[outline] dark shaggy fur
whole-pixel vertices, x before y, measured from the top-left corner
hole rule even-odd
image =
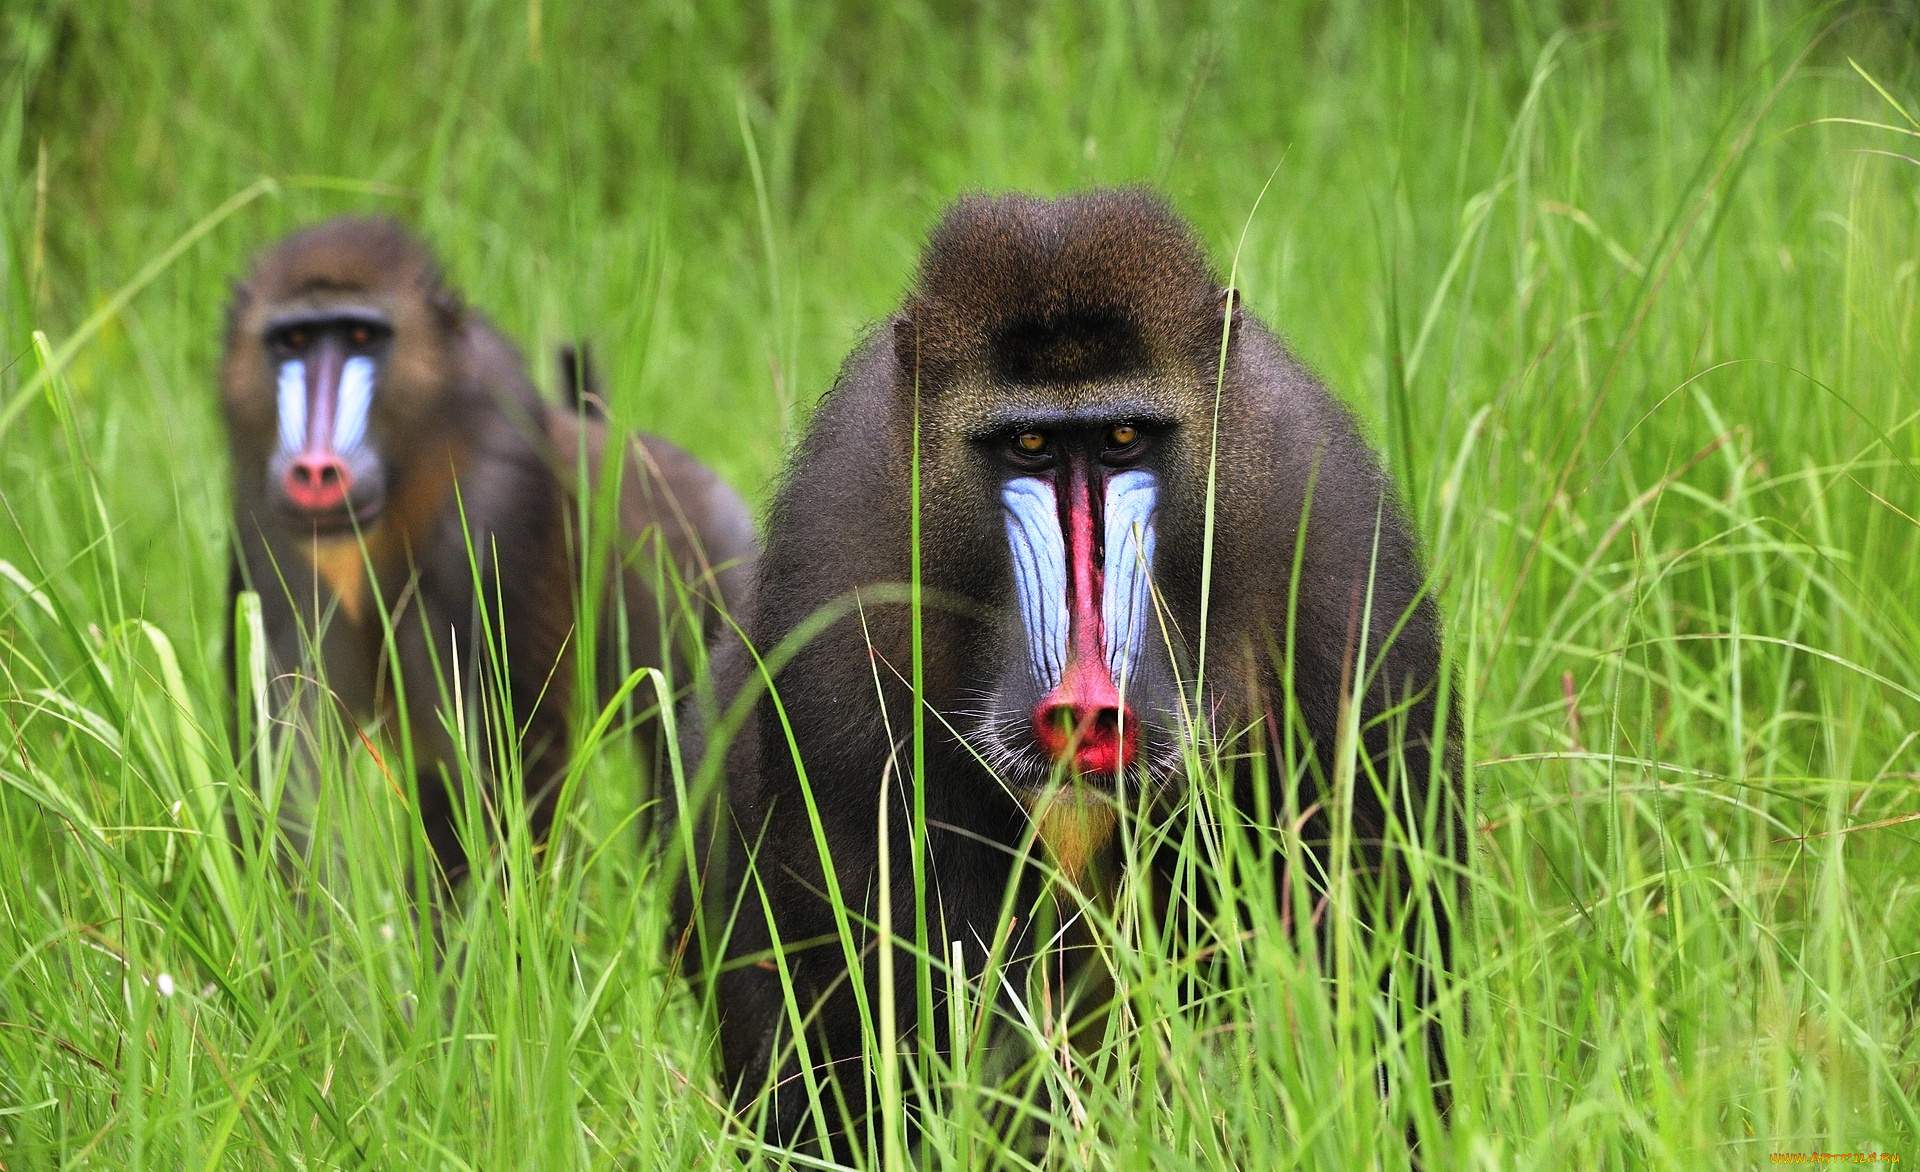
[[[233,588],[258,591],[266,618],[273,713],[290,727],[296,749],[283,829],[304,850],[307,815],[322,783],[313,762],[313,738],[324,735],[331,700],[351,725],[399,727],[380,616],[390,616],[419,775],[420,816],[444,873],[457,878],[468,866],[453,823],[456,750],[439,709],[457,666],[464,695],[476,703],[498,676],[481,609],[504,648],[504,676],[515,719],[523,725],[522,772],[534,833],[545,834],[569,750],[574,612],[580,556],[571,536],[579,452],[597,482],[606,437],[599,423],[542,403],[513,344],[443,284],[433,258],[421,243],[392,221],[344,219],[298,231],[261,257],[229,306],[221,383],[232,456],[235,534]],[[275,315],[344,305],[378,310],[392,324],[374,390],[367,434],[386,488],[383,506],[359,531],[317,536],[273,502],[266,470],[277,435],[274,365],[265,341]],[[750,519],[738,497],[691,456],[649,436],[628,452],[622,486],[620,566],[607,582],[607,616],[622,595],[630,618],[624,653],[632,667],[684,662],[685,646],[670,647],[658,622],[653,552],[640,543],[661,540],[686,581],[711,601],[740,583],[754,552]],[[609,670],[623,651],[610,617],[600,643]],[[469,541],[479,563],[478,590],[467,551]],[[476,704],[469,726],[487,727]],[[496,756],[482,744],[482,767]]]
[[[1449,723],[1435,709],[1444,691],[1439,623],[1414,538],[1387,479],[1348,414],[1264,326],[1232,305],[1190,230],[1153,194],[1123,189],[1049,199],[965,197],[935,229],[906,305],[853,353],[794,453],[772,511],[746,633],[764,655],[823,605],[864,592],[861,606],[799,652],[776,677],[785,717],[763,699],[726,757],[727,798],[700,929],[717,939],[720,909],[741,906],[716,983],[726,1078],[744,1102],[774,1083],[766,1131],[784,1141],[814,1143],[775,966],[752,962],[772,941],[756,884],[763,884],[805,1014],[818,1010],[809,1041],[823,1077],[857,1066],[862,1034],[788,735],[790,729],[827,832],[840,891],[868,918],[877,908],[877,802],[889,776],[895,930],[911,942],[916,895],[907,865],[911,755],[889,758],[913,725],[909,610],[876,587],[910,579],[909,492],[917,395],[926,612],[928,914],[937,954],[962,940],[977,974],[994,931],[1029,817],[1023,796],[1045,779],[1020,742],[1027,711],[1001,702],[1013,585],[997,490],[1006,473],[985,448],[1010,422],[1054,418],[1149,420],[1158,434],[1146,463],[1161,483],[1154,579],[1169,614],[1173,643],[1135,685],[1142,710],[1166,718],[1190,694],[1198,650],[1207,473],[1218,391],[1218,474],[1206,694],[1210,733],[1233,754],[1278,753],[1285,740],[1286,658],[1307,744],[1294,808],[1311,811],[1303,836],[1319,847],[1290,874],[1310,883],[1327,862],[1325,805],[1343,702],[1361,676],[1363,747],[1381,782],[1357,781],[1351,811],[1356,867],[1375,878],[1389,908],[1399,897],[1385,843],[1395,813],[1440,807],[1432,851],[1461,857]],[[1164,723],[1145,729],[1147,775],[1166,809],[1184,781],[1177,739]],[[722,690],[758,682],[738,644],[723,653]],[[903,1030],[915,1027],[911,957],[899,962]],[[1243,763],[1236,801],[1249,820],[1264,806]],[[870,1088],[841,1076],[856,1135]],[[1288,579],[1302,517],[1307,518],[1298,599]],[[1285,768],[1273,765],[1272,820],[1287,806]]]

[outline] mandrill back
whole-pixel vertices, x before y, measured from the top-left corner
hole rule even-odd
[[[462,752],[446,728],[493,729],[480,703],[510,700],[520,742],[507,771],[518,779],[535,836],[547,831],[570,750],[576,598],[582,597],[577,459],[585,455],[589,485],[599,485],[607,440],[604,424],[543,404],[514,345],[446,285],[426,247],[391,220],[341,219],[298,231],[259,258],[229,307],[220,384],[232,457],[235,540],[231,589],[259,594],[268,646],[269,704],[290,755],[279,826],[298,853],[307,851],[324,786],[321,743],[339,719],[347,729],[397,728],[403,704],[417,771],[419,813],[441,869],[452,880],[468,868],[453,822]],[[695,651],[755,555],[751,519],[739,497],[690,456],[660,439],[638,436],[623,454],[615,556],[601,586],[600,663],[669,668],[684,682]],[[479,732],[475,762],[501,761],[488,734]],[[472,709],[459,721],[441,709],[455,695]],[[636,730],[647,752],[656,734],[650,720]],[[674,577],[685,583],[692,606],[683,610]]]

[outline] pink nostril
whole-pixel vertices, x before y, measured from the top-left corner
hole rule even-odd
[[[294,458],[286,470],[284,486],[289,499],[298,507],[312,511],[324,511],[338,508],[345,500],[352,480],[346,464],[337,454],[327,453],[304,453]]]
[[[1136,755],[1138,738],[1136,723],[1127,706],[1043,702],[1035,711],[1035,730],[1040,743],[1055,760],[1065,760],[1070,754],[1076,767],[1082,773],[1111,775],[1131,765]]]

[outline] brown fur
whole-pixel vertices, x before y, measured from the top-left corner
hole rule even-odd
[[[1007,467],[990,445],[1008,425],[1043,420],[1153,420],[1156,435],[1145,462],[1160,482],[1154,581],[1170,640],[1143,664],[1130,699],[1141,710],[1142,757],[1168,802],[1183,784],[1178,713],[1197,661],[1207,479],[1218,395],[1218,475],[1205,707],[1216,738],[1256,727],[1265,753],[1278,750],[1288,652],[1309,758],[1298,796],[1275,785],[1270,808],[1312,810],[1304,834],[1324,865],[1333,830],[1325,814],[1344,699],[1363,669],[1363,749],[1386,785],[1386,801],[1362,775],[1353,793],[1355,866],[1378,877],[1395,870],[1383,846],[1396,803],[1441,807],[1438,854],[1460,857],[1450,722],[1435,715],[1443,692],[1439,623],[1414,539],[1387,480],[1348,414],[1257,320],[1235,308],[1221,371],[1229,299],[1189,229],[1154,195],[1123,189],[1048,201],[1024,196],[963,198],[935,230],[906,304],[851,356],[797,448],[773,508],[746,633],[764,655],[823,604],[910,578],[909,470],[919,427],[925,659],[927,718],[927,908],[938,954],[962,940],[978,973],[1010,882],[1039,897],[1013,858],[1035,815],[1072,881],[1112,860],[1104,824],[1046,800],[1047,768],[1017,750],[999,754],[991,774],[967,745],[1019,745],[1032,696],[1018,698],[1013,583],[998,494]],[[706,864],[727,907],[747,889],[725,956],[746,959],[771,947],[755,881],[764,885],[780,940],[831,942],[786,953],[822,1077],[855,1068],[862,1032],[788,738],[791,734],[824,823],[840,888],[864,915],[875,913],[878,785],[912,767],[892,746],[913,727],[909,610],[871,600],[798,653],[777,676],[783,711],[763,701],[727,752],[724,833]],[[772,1090],[766,1130],[784,1142],[813,1142],[777,972],[743,963],[715,975],[726,1078],[742,1099]],[[890,789],[895,930],[911,941],[916,893],[906,865],[907,783]],[[721,652],[720,689],[747,687],[755,672],[738,644]],[[859,1077],[838,1078],[858,1135],[869,1091]],[[912,962],[897,966],[903,1030],[914,1029]],[[1239,767],[1235,803],[1251,819],[1262,804],[1249,769]],[[1308,517],[1299,597],[1292,599],[1288,572],[1303,516]],[[1016,965],[1034,943],[1020,938],[1011,951]],[[1406,699],[1405,718],[1375,720]],[[1370,587],[1371,623],[1358,619]]]
[[[568,756],[573,695],[574,609],[581,556],[575,542],[575,453],[586,451],[590,484],[598,485],[606,440],[604,424],[543,404],[512,344],[444,285],[426,247],[390,220],[335,220],[298,232],[261,257],[229,307],[221,385],[232,455],[236,539],[234,588],[258,591],[265,617],[275,713],[295,726],[297,747],[324,733],[329,708],[360,727],[398,727],[381,619],[390,619],[417,764],[421,818],[442,870],[455,878],[468,866],[452,819],[457,754],[439,710],[443,685],[451,695],[457,665],[463,694],[474,704],[497,673],[475,665],[491,651],[478,617],[484,607],[505,643],[504,676],[516,721],[522,724],[520,771],[534,834],[546,833]],[[654,437],[636,437],[628,451],[619,504],[621,567],[607,579],[600,644],[603,690],[620,655],[612,601],[623,600],[630,618],[625,658],[634,667],[673,665],[684,681],[690,645],[713,616],[707,604],[736,595],[754,555],[751,521],[739,497],[684,452]],[[317,536],[273,507],[265,469],[277,435],[274,378],[263,338],[269,319],[290,309],[324,309],[337,304],[375,307],[389,318],[393,333],[376,381],[368,432],[387,486],[384,507],[357,533]],[[696,596],[695,630],[659,629],[651,543],[658,539]],[[283,829],[305,850],[310,811],[322,784],[309,751],[296,750]],[[469,538],[480,567],[478,592],[467,553]],[[639,730],[645,747],[654,735],[650,721]]]

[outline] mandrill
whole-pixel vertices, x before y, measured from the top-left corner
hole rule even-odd
[[[470,729],[483,776],[500,772],[513,748],[493,733],[510,719],[518,730],[518,771],[534,836],[546,833],[568,761],[582,565],[589,562],[577,529],[580,458],[598,481],[607,437],[600,421],[542,403],[513,344],[447,287],[426,247],[390,220],[339,219],[297,232],[258,259],[228,310],[220,385],[232,456],[235,539],[231,591],[256,591],[264,617],[271,717],[294,738],[279,823],[298,852],[307,850],[323,782],[316,740],[334,712],[360,729],[404,720],[416,768],[419,815],[441,871],[451,882],[469,863],[455,828],[458,763],[467,750],[448,729]],[[624,455],[618,503],[619,537],[600,597],[599,688],[612,693],[628,669],[674,666],[683,680],[690,651],[744,582],[755,550],[751,519],[739,497],[694,458],[663,440],[641,436]],[[650,721],[640,727],[643,754],[654,735]],[[468,712],[444,711],[459,696]]]
[[[916,989],[916,915],[924,909],[928,956],[982,973],[991,950],[1017,969],[1047,943],[1033,925],[1045,870],[1083,892],[1114,889],[1129,811],[1164,820],[1189,791],[1193,763],[1219,776],[1240,824],[1281,844],[1273,889],[1319,902],[1336,849],[1374,898],[1354,901],[1390,932],[1408,905],[1407,853],[1426,851],[1443,877],[1463,855],[1455,742],[1439,622],[1413,535],[1389,482],[1346,410],[1216,279],[1191,230],[1150,192],[1117,189],[1059,199],[963,197],[933,232],[906,303],[853,353],[798,446],[771,512],[741,643],[720,649],[716,685],[747,717],[724,750],[724,800],[701,836],[698,934],[708,948],[726,1078],[742,1107],[765,1094],[765,1131],[777,1141],[845,1150],[868,1126],[864,1004],[879,1005],[882,885],[896,942],[894,1017],[911,1054],[916,1027],[945,1049],[947,973]],[[1219,906],[1226,893],[1177,891],[1178,836],[1164,836],[1140,875],[1162,916]],[[913,611],[901,586],[913,579],[916,459],[922,709],[916,713]],[[1445,964],[1450,896],[1431,900],[1434,944],[1415,951]],[[788,640],[828,604],[817,638]],[[1433,996],[1431,967],[1418,964],[1421,1004]],[[915,719],[925,736],[916,778]],[[920,891],[910,861],[923,849]]]

